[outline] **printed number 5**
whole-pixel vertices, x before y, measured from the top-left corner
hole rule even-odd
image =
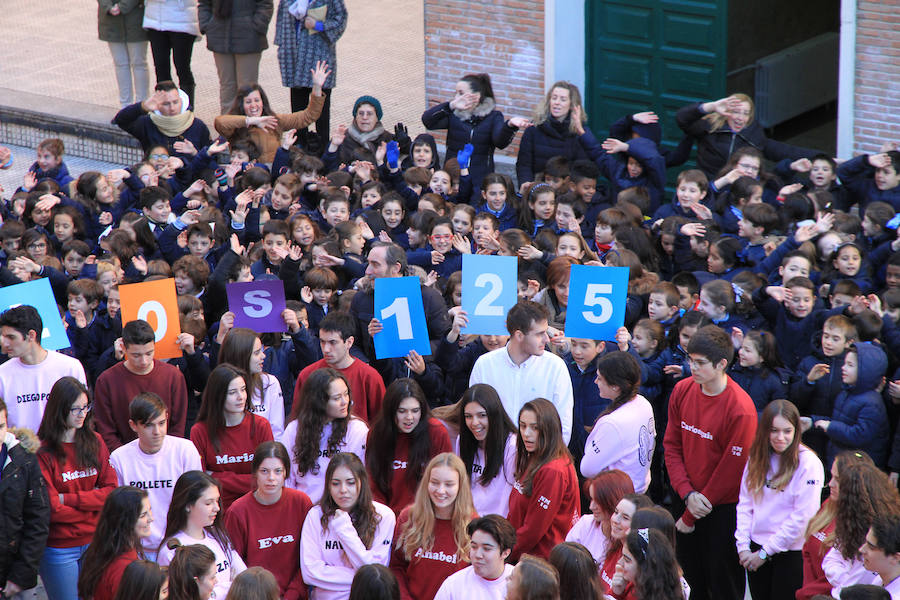
[[[408,299],[401,296],[396,298],[390,305],[381,310],[381,320],[383,321],[392,316],[396,316],[397,322],[398,336],[399,340],[409,340],[414,338],[412,328]]]
[[[613,306],[610,300],[602,295],[612,293],[612,284],[600,284],[592,283],[587,285],[586,293],[584,303],[585,307],[600,306],[600,314],[598,315],[589,310],[583,311],[583,317],[589,322],[595,324],[602,324],[609,320],[612,316],[613,310]]]

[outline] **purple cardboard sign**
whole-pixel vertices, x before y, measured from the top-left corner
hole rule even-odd
[[[286,307],[286,302],[283,282],[279,280],[261,280],[261,281],[229,283],[226,288],[229,310],[235,314],[234,327],[244,327],[249,328],[259,333],[278,332],[287,332],[287,327],[281,315]]]

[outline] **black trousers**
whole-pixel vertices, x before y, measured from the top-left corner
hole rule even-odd
[[[753,600],[794,600],[796,591],[803,585],[803,560],[801,551],[787,551],[773,555],[754,572],[747,572],[748,583]],[[751,551],[755,552],[759,550],[760,544],[751,543]]]
[[[162,31],[148,29],[147,31],[154,63],[155,73],[157,82],[169,80],[173,80],[171,72],[171,64],[173,60],[178,77],[178,86],[188,94],[191,109],[194,105],[195,81],[191,69],[191,62],[195,36],[186,33]]]
[[[684,576],[691,588],[691,600],[743,600],[745,591],[745,572],[739,561],[735,543],[734,533],[736,528],[736,503],[714,506],[710,514],[696,522],[694,531],[689,534],[677,533],[677,557],[684,572]]]
[[[298,141],[304,149],[310,149],[311,138],[316,137],[320,145],[320,149],[317,154],[324,152],[328,145],[330,137],[330,106],[331,88],[323,88],[324,100],[322,112],[316,122],[316,133],[311,132],[308,128],[297,132]],[[295,112],[303,110],[308,106],[312,88],[307,86],[297,88],[290,88],[291,111]]]

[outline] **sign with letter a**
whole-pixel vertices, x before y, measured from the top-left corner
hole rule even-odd
[[[226,286],[229,310],[235,315],[234,327],[244,327],[249,328],[259,333],[280,332],[288,331],[282,315],[286,307],[286,301],[283,281],[279,279],[231,283]]]
[[[155,332],[155,358],[160,359],[182,357],[182,352],[176,340],[180,332],[179,314],[174,279],[167,279],[120,286],[122,324],[138,319],[147,321]]]
[[[48,278],[40,279],[0,288],[0,313],[10,308],[22,305],[28,305],[34,307],[40,316],[44,326],[41,338],[41,345],[44,349],[55,350],[66,348],[70,346],[65,327],[59,313],[50,283]]]

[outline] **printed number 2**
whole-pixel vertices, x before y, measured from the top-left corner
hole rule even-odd
[[[503,287],[502,281],[499,275],[492,273],[481,273],[474,282],[474,286],[480,288],[490,286],[490,288],[483,298],[478,303],[475,308],[475,314],[481,316],[503,316],[503,306],[491,304],[501,295]]]
[[[408,340],[413,339],[413,335],[412,326],[409,308],[408,298],[404,297],[398,297],[389,305],[381,310],[381,320],[384,320],[392,316],[396,316],[397,322],[398,336],[399,340]]]
[[[613,306],[610,300],[602,295],[612,293],[612,284],[600,284],[592,283],[587,285],[586,293],[584,303],[585,307],[600,306],[600,314],[598,315],[589,310],[583,311],[583,317],[589,322],[595,324],[602,324],[609,320],[612,316],[613,310]]]

